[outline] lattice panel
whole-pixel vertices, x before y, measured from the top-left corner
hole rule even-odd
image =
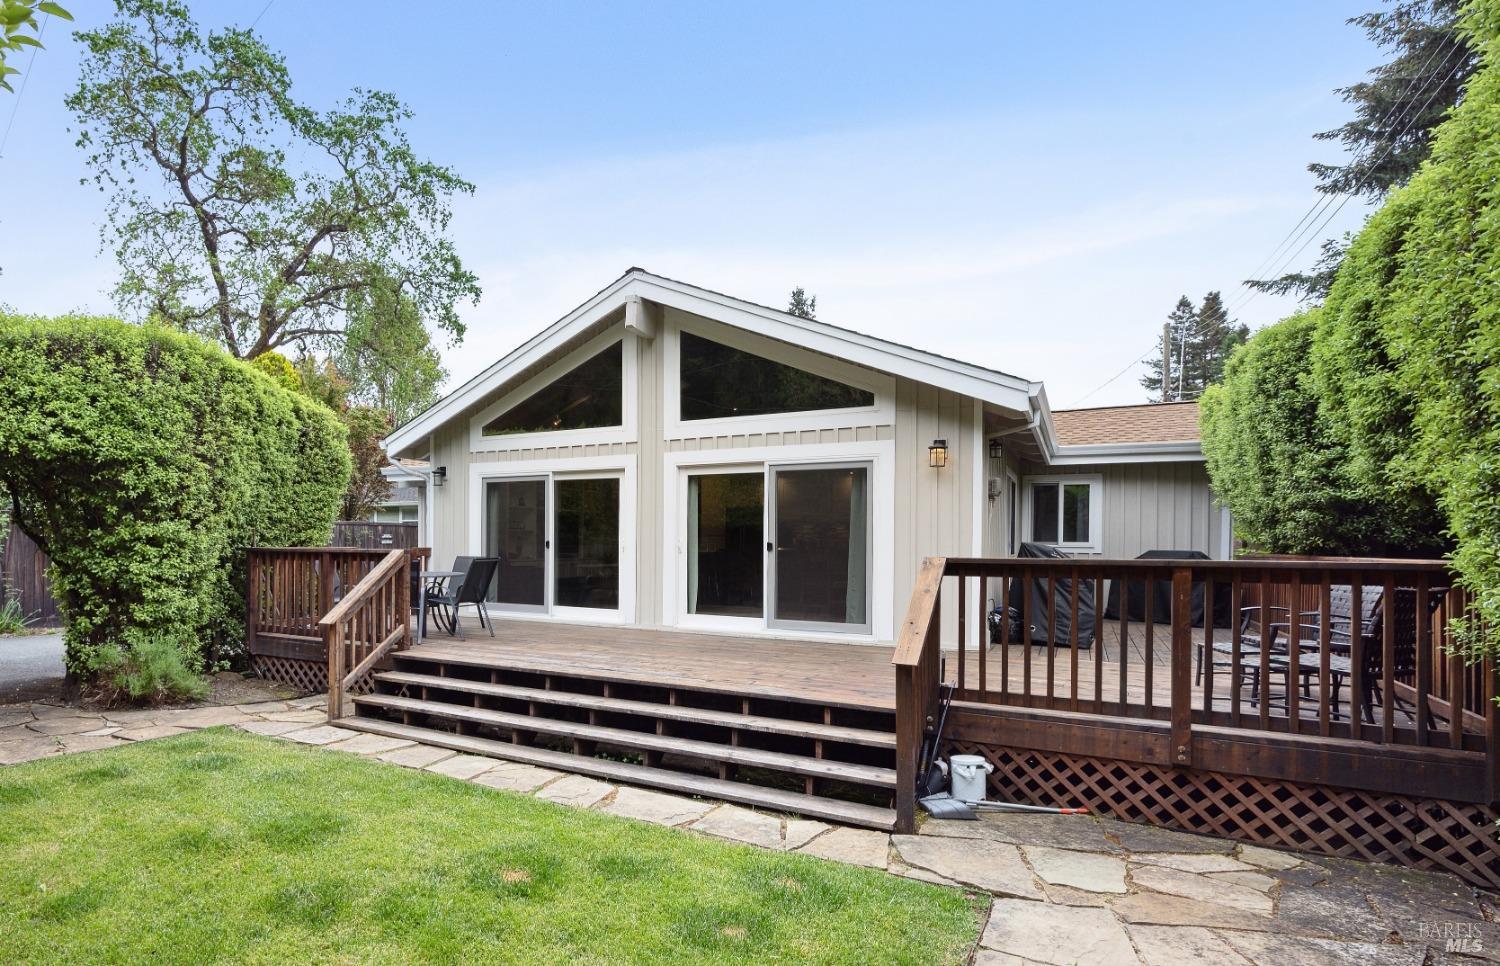
[[[319,661],[309,661],[266,655],[252,655],[252,667],[261,677],[296,690],[311,693],[327,692],[327,665]],[[349,691],[356,694],[369,694],[373,689],[373,674],[366,674]]]
[[[1116,760],[953,742],[951,752],[982,755],[996,767],[990,778],[990,793],[999,800],[1038,805],[1084,807],[1116,819],[1226,837],[1271,846],[1453,873],[1474,885],[1500,889],[1500,849],[1495,825],[1500,813],[1495,807],[1365,792],[1188,769],[1176,769]]]

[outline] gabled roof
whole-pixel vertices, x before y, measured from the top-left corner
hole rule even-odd
[[[1176,442],[1177,441],[1199,441],[1198,402],[1185,402],[1119,406],[1054,411],[1052,417],[1059,446]]]
[[[1053,411],[1050,415],[1053,442],[1048,461],[1056,465],[1095,463],[1176,461],[1199,461],[1203,459],[1199,431],[1199,410],[1197,401],[1105,407]]]
[[[634,300],[654,302],[890,374],[941,387],[1023,413],[1033,408],[1041,390],[1040,383],[822,322],[805,318],[631,267],[621,277],[413,419],[386,436],[385,449],[394,455],[416,448],[429,433],[464,412]]]

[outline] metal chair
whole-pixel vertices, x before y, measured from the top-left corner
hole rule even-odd
[[[475,605],[482,626],[489,629],[491,636],[495,637],[493,623],[488,615],[486,601],[488,590],[500,561],[496,558],[472,558],[470,563],[456,589],[451,585],[446,592],[428,595],[428,605],[448,608],[454,632],[459,639],[464,639],[459,610],[465,604]]]

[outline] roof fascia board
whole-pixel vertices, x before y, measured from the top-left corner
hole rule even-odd
[[[1175,441],[1171,442],[1126,444],[1100,444],[1059,446],[1048,462],[1053,465],[1074,465],[1094,463],[1189,462],[1202,462],[1204,458],[1200,443],[1196,441]]]
[[[384,445],[388,453],[395,454],[418,443],[420,439],[482,399],[497,386],[549,355],[575,335],[620,307],[624,300],[621,296],[636,277],[628,273],[477,375],[424,412],[386,437]]]
[[[848,330],[797,317],[653,275],[641,275],[642,297],[685,311],[881,371],[937,386],[1018,411],[1024,411],[1031,382],[944,358]]]

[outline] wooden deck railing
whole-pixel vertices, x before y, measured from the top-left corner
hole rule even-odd
[[[383,623],[389,635],[397,619],[406,619],[409,592],[409,570],[404,579],[402,597],[388,585],[397,578],[387,572],[377,606],[386,613],[379,621],[359,607],[352,616],[350,598],[365,597],[365,580],[378,569],[391,566],[392,553],[408,557],[409,565],[419,567],[429,552],[427,548],[403,550],[324,547],[320,548],[252,548],[247,552],[246,647],[255,662],[283,672],[287,684],[320,690],[331,682],[323,673],[329,667],[328,632],[321,622],[339,607],[339,613],[359,618],[359,626],[345,622],[345,649],[366,648],[371,629]],[[357,668],[368,654],[362,650],[357,658],[346,655],[344,669]]]
[[[328,660],[328,718],[333,721],[343,716],[345,692],[392,650],[408,647],[411,639],[410,576],[411,555],[406,549],[390,550],[318,623]]]
[[[1468,666],[1452,648],[1455,620],[1468,614],[1469,603],[1442,562],[1346,559],[1148,560],[930,558],[923,563],[895,654],[900,822],[914,821],[915,768],[923,736],[931,731],[940,662],[945,658],[958,702],[1018,709],[1003,726],[1054,743],[1062,732],[1081,737],[1069,746],[1075,753],[1126,756],[1174,767],[1205,767],[1316,781],[1338,772],[1354,787],[1415,794],[1424,783],[1462,801],[1495,801],[1500,734],[1495,667],[1490,659]]]

